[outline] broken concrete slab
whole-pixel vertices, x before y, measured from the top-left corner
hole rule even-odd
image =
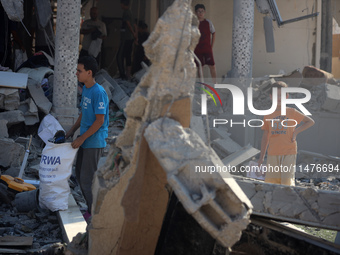
[[[9,127],[13,125],[18,124],[25,121],[25,119],[22,111],[18,110],[13,110],[15,111],[11,111],[1,112],[0,115],[0,120],[7,120],[7,126]]]
[[[244,147],[240,150],[234,153],[223,159],[222,160],[223,164],[226,166],[230,165],[231,166],[237,166],[246,161],[257,155],[259,152],[260,154],[260,150],[256,149],[249,144],[248,145]]]
[[[160,119],[152,123],[146,128],[145,137],[152,151],[167,174],[168,182],[187,211],[197,220],[199,224],[225,247],[231,247],[241,236],[242,231],[248,224],[252,206],[244,194],[239,187],[227,172],[210,171],[203,171],[204,168],[211,167],[224,166],[214,151],[209,148],[206,145],[194,131],[190,129],[185,129],[177,122],[166,117],[164,120]],[[169,137],[172,137],[171,142],[169,142]]]
[[[36,105],[33,100],[34,99],[29,98],[24,101],[20,102],[19,110],[20,110],[23,112],[25,120],[25,125],[29,126],[34,124],[39,123],[40,119],[39,121],[38,109]]]
[[[288,74],[284,75],[281,77],[274,78],[278,81],[282,81],[288,84],[289,87],[299,87],[303,78],[303,76],[299,69],[297,69]]]
[[[192,116],[191,118],[190,127],[192,130],[198,134],[206,145],[207,145],[207,137],[205,129],[205,124],[204,126],[203,120],[201,116]]]
[[[273,184],[256,181],[252,181],[236,176],[234,176],[237,182],[253,204],[253,214],[283,221],[300,224],[336,230],[340,231],[340,214],[339,210],[340,206],[340,197],[338,192],[307,188]]]
[[[0,97],[2,98],[0,101],[0,109],[3,109],[8,111],[13,110],[17,110],[20,104],[20,99],[18,89],[5,88],[1,88],[0,86]]]
[[[37,82],[40,86],[42,81],[45,77],[51,76],[50,75],[54,74],[54,71],[51,69],[47,67],[41,66],[42,67],[32,68],[24,67],[18,70],[17,73],[26,74],[27,74],[29,79],[32,79]]]
[[[233,153],[241,150],[242,148],[239,144],[234,141],[229,137],[222,139],[217,139],[213,141],[212,141],[211,145],[212,147],[220,158],[224,158]]]
[[[1,77],[0,82],[0,87],[17,88],[24,89],[27,87],[27,83],[28,75],[23,73],[7,72],[5,72],[1,71],[0,74]]]
[[[0,138],[7,138],[9,137],[7,125],[8,121],[4,119],[0,119]]]
[[[21,166],[25,152],[25,147],[21,145],[14,142],[14,140],[6,138],[1,138],[0,141],[0,165],[5,168],[11,167],[12,166],[14,167]]]
[[[30,94],[33,99],[39,110],[48,115],[52,107],[52,103],[47,99],[42,88],[40,84],[41,80],[39,83],[33,79],[29,78],[28,81],[28,89],[30,93]]]
[[[322,106],[323,109],[329,111],[337,113],[340,113],[340,87],[335,85],[325,84],[324,89],[325,89],[324,98]]]
[[[130,100],[140,97],[142,91],[148,90],[144,95],[147,101],[146,108],[142,110],[143,116],[140,118],[127,116],[133,120],[141,121],[140,129],[133,131],[123,131],[127,134],[133,134],[132,144],[123,144],[132,149],[126,152],[122,151],[122,159],[128,158],[128,164],[123,160],[116,171],[120,173],[125,172],[117,181],[108,166],[104,174],[100,177],[101,171],[95,176],[94,189],[94,200],[95,208],[92,220],[92,228],[89,233],[90,241],[89,254],[135,254],[146,255],[153,254],[155,251],[168,200],[168,192],[163,181],[165,174],[153,154],[146,160],[145,169],[139,197],[136,210],[140,219],[136,222],[128,221],[124,216],[121,202],[126,188],[131,189],[126,176],[134,176],[139,166],[139,152],[144,126],[165,115],[171,114],[174,118],[184,119],[184,123],[190,124],[190,96],[194,88],[193,79],[196,73],[196,69],[192,53],[199,39],[197,23],[193,27],[192,20],[193,14],[189,3],[185,0],[176,0],[172,8],[169,7],[167,11],[157,23],[154,31],[149,37],[148,41],[144,43],[146,54],[153,64],[131,96]],[[112,159],[108,165],[112,166]],[[114,211],[115,217],[111,217]],[[102,178],[107,175],[107,179]],[[134,129],[134,125],[130,128]]]
[[[226,128],[211,128],[210,131],[210,137],[211,141],[213,141],[219,139],[227,139],[232,134],[228,133],[228,129]]]
[[[305,88],[310,89],[315,86],[327,83],[328,79],[332,79],[334,77],[332,74],[325,71],[317,68],[313,66],[305,66],[302,72],[303,78],[301,82],[300,86]]]

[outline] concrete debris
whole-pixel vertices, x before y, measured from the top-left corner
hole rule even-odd
[[[22,111],[18,110],[16,110],[12,111],[0,112],[0,120],[7,120],[7,127],[11,127],[11,126],[25,121],[24,115]]]
[[[190,127],[192,130],[198,134],[205,144],[207,144],[207,137],[205,127],[203,120],[201,116],[192,116],[191,118]]]
[[[37,123],[41,120],[39,120],[38,109],[36,105],[32,99],[30,98],[29,98],[24,101],[20,102],[20,105],[19,110],[21,110],[23,112],[25,120],[25,125],[29,126]]]
[[[0,75],[1,76],[0,83],[0,87],[15,88],[22,89],[26,89],[28,76],[27,74],[16,73],[7,71],[8,72],[2,72],[1,70]]]
[[[32,68],[24,67],[18,70],[17,73],[23,73],[28,74],[28,78],[33,80],[38,84],[40,85],[42,81],[45,77],[49,77],[49,76],[54,74],[54,71],[51,69],[47,67],[41,66],[42,67]]]
[[[8,121],[4,119],[1,119],[0,122],[0,138],[7,138],[9,137],[8,132],[7,125]]]
[[[211,128],[210,131],[210,137],[211,141],[213,141],[219,139],[227,139],[232,134],[228,133],[228,132],[227,128]]]
[[[125,110],[128,122],[134,125],[127,125],[117,140],[120,163],[112,159],[116,158],[109,155],[105,169],[100,169],[94,178],[93,189],[93,195],[95,208],[89,233],[89,254],[135,254],[146,255],[154,253],[167,206],[169,195],[166,185],[166,176],[154,155],[149,150],[148,145],[143,136],[145,126],[162,116],[166,115],[178,120],[185,128],[190,126],[190,96],[193,92],[196,69],[192,53],[199,39],[198,24],[196,19],[192,22],[193,14],[188,0],[176,0],[156,23],[155,28],[144,45],[146,55],[152,64],[132,94]],[[124,94],[115,91],[124,100],[126,93],[122,90]],[[114,166],[114,172],[109,169]],[[125,141],[121,137],[129,138]],[[112,211],[116,213],[112,218]],[[139,122],[138,127],[134,124]],[[110,235],[110,240],[106,239]]]
[[[317,68],[306,66],[302,75],[307,76],[301,79],[299,72],[296,70],[289,75],[272,75],[265,77],[258,78],[253,80],[252,89],[253,87],[253,102],[255,109],[263,110],[264,109],[269,109],[272,105],[272,101],[269,95],[270,89],[269,85],[277,81],[283,81],[287,83],[289,87],[298,87],[298,86],[306,88],[311,92],[311,98],[308,102],[303,104],[310,112],[322,111],[322,110],[330,112],[339,113],[340,97],[338,96],[340,92],[339,86],[340,84],[335,80],[331,74]],[[290,98],[302,98],[306,95],[299,93],[291,93]]]
[[[37,106],[39,110],[46,114],[46,115],[49,114],[52,107],[52,103],[47,99],[42,88],[40,84],[40,81],[39,83],[34,80],[30,78],[28,80],[28,89],[32,98]]]
[[[190,129],[184,129],[177,121],[166,118],[160,119],[150,124],[145,131],[145,137],[151,149],[166,172],[168,182],[183,205],[186,210],[197,220],[199,224],[225,247],[230,247],[239,240],[242,232],[248,225],[252,206],[233,179],[226,172],[222,177],[221,173],[207,171],[202,169],[209,167],[223,166],[217,155],[210,149],[205,144],[195,132]]]
[[[332,74],[317,68],[313,66],[305,66],[302,72],[303,78],[300,86],[309,89],[313,87],[313,86],[317,86],[326,83],[334,77]]]
[[[217,139],[211,142],[212,147],[220,158],[224,158],[231,154],[241,150],[242,148],[239,144],[233,141],[230,137],[227,137],[223,139]]]
[[[340,87],[335,85],[325,84],[324,89],[325,87],[324,100],[322,105],[322,109],[326,110],[331,112],[340,113]]]
[[[339,210],[340,206],[340,198],[338,192],[326,191],[316,189],[290,186],[272,184],[255,181],[250,181],[243,178],[237,177],[236,180],[253,205],[253,214],[279,220],[306,225],[320,227],[329,229],[340,230],[340,214]]]
[[[260,150],[257,149],[252,147],[249,143],[248,145],[244,147],[240,150],[236,152],[221,160],[225,166],[231,165],[229,166],[237,166],[250,159],[260,153]]]
[[[0,109],[6,110],[9,111],[13,110],[17,110],[20,104],[19,101],[20,101],[18,89],[2,88],[0,88]]]
[[[0,166],[7,168],[11,166],[16,167],[21,165],[25,152],[25,147],[15,142],[14,140],[6,138],[1,138],[0,141]]]

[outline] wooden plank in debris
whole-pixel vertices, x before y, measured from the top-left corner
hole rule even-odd
[[[29,237],[13,236],[2,236],[4,237],[0,237],[0,246],[31,246],[33,242],[33,237]]]
[[[0,254],[26,254],[28,253],[24,250],[14,249],[10,249],[0,248]]]
[[[81,233],[86,232],[86,230],[87,224],[82,214],[79,209],[78,205],[74,199],[72,194],[69,195],[68,206],[68,210],[58,211],[57,214],[62,231],[64,241],[67,243],[71,242],[74,236],[75,237],[80,231]]]
[[[28,74],[11,72],[6,72],[0,71],[0,87],[4,87],[15,88],[25,89],[27,86]]]

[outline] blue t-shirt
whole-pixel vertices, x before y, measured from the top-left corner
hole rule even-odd
[[[102,126],[92,135],[85,140],[81,147],[84,148],[102,148],[106,147],[106,142],[105,138],[109,137],[108,136],[109,116],[109,102],[107,94],[103,87],[97,83],[90,88],[86,88],[84,85],[82,94],[81,105],[82,117],[80,125],[80,135],[84,134],[92,125],[96,119],[96,114],[104,114],[104,122]]]

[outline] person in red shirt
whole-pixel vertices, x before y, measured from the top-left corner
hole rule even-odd
[[[201,35],[199,42],[196,47],[194,52],[200,61],[202,66],[207,65],[209,66],[212,79],[215,84],[216,82],[216,69],[212,50],[215,40],[215,29],[211,21],[205,18],[205,14],[206,12],[204,4],[196,4],[195,7],[195,12],[198,19],[200,23],[199,28]]]

